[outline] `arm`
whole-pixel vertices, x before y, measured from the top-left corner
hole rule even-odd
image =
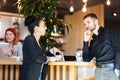
[[[115,56],[115,68],[120,70],[120,43],[119,45],[120,41],[120,29],[118,28],[117,30],[117,27],[112,28],[114,27],[111,27],[107,28],[107,34],[109,34],[110,38],[111,44],[113,48]]]
[[[83,49],[83,60],[86,62],[90,61],[93,57],[92,53],[90,53],[90,49],[88,41],[89,41],[91,33],[92,32],[88,30],[84,32],[84,36]]]
[[[120,44],[119,44],[120,43],[120,36],[116,36],[116,38],[114,38],[114,40],[117,40],[113,43],[114,52],[115,52],[115,68],[120,70]],[[114,35],[115,36],[115,35]]]
[[[57,51],[61,56],[63,56],[63,52],[58,49],[59,48],[54,47],[48,51],[47,56],[50,56],[47,58],[51,58],[50,59],[55,57],[56,59],[56,61],[60,61],[61,59],[62,58],[58,58],[56,55]]]
[[[114,71],[118,78],[119,76],[120,64],[120,44],[119,46],[120,40],[119,42],[120,38],[118,35],[117,37],[119,37],[119,39],[117,38],[116,40],[118,41],[114,43],[114,47],[115,57],[115,70]]]
[[[61,54],[62,56],[63,54],[63,52],[58,49],[59,48],[53,47],[54,48],[50,49],[50,52],[54,55],[56,55],[57,52]]]
[[[13,53],[11,57],[21,57],[22,59],[22,45],[20,44],[15,44],[14,46]]]
[[[53,51],[52,53],[49,49],[47,52],[46,50],[46,55],[49,56],[54,56]]]
[[[120,29],[115,28],[111,28],[111,26],[108,30],[109,35],[110,33],[110,38],[114,52],[115,56],[115,70],[114,71],[117,76],[119,76],[120,64],[120,44],[119,46],[120,40]]]
[[[115,68],[120,70],[120,48],[119,44],[117,44],[114,46],[115,56]],[[120,43],[120,42],[119,41],[119,43]],[[118,45],[118,46],[117,47],[117,45]]]
[[[24,46],[22,44],[18,44],[13,47],[16,49],[17,54],[14,56],[17,56],[21,58],[23,58],[22,46]]]
[[[83,45],[83,59],[86,63],[87,62],[91,61],[93,57],[92,53],[90,53],[90,47],[88,46],[88,42],[85,42],[84,40]]]
[[[31,37],[27,37],[24,42],[23,47],[23,55],[27,54],[25,55],[30,57],[28,58],[31,58],[34,62],[39,63],[43,63],[47,61],[47,56],[46,58],[45,52],[46,51],[42,50],[38,47],[37,46],[33,38]]]
[[[22,49],[23,45],[21,42],[18,42],[16,46],[17,48],[17,56],[21,57],[22,59],[23,57],[23,53]]]
[[[45,53],[45,49],[42,49],[42,50],[38,47],[37,46],[37,45],[34,40],[35,39],[29,38],[27,38],[24,42],[23,49],[23,53],[28,54],[28,55],[31,59],[37,63],[46,63],[50,61],[55,61],[59,60],[55,57],[47,57]]]

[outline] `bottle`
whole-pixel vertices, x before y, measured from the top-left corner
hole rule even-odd
[[[79,50],[77,49],[75,54],[76,60],[77,61],[83,61],[82,56],[82,50],[80,48]]]

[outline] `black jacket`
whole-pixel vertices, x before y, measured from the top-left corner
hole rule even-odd
[[[44,80],[45,79],[48,67],[48,65],[43,66],[43,65],[47,60],[45,49],[43,45],[40,46],[42,47],[38,46],[38,45],[36,41],[34,36],[32,35],[28,36],[27,36],[24,41],[23,46],[23,62],[20,72],[19,80],[38,80],[38,79],[40,75],[40,71],[43,70],[44,70],[42,74],[43,75],[42,77],[43,79],[41,80]]]
[[[105,29],[101,27],[100,27],[98,31],[98,35],[96,36],[94,33],[92,37],[94,38],[90,41],[90,47],[88,42],[84,42],[83,51],[83,60],[86,61],[92,61],[90,60],[94,57],[96,58],[96,62],[102,64],[111,63],[115,63],[115,68],[120,69],[120,48],[119,43],[120,39],[116,39],[118,38],[117,32],[116,34],[115,30],[112,29],[114,28],[105,28]]]

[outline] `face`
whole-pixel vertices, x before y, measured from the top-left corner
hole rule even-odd
[[[42,19],[39,23],[39,27],[36,28],[38,28],[37,31],[42,35],[40,36],[44,36],[46,32],[47,27],[46,26],[44,21]]]
[[[8,43],[12,43],[14,41],[15,37],[16,36],[12,33],[14,32],[8,31],[7,31],[5,36]]]
[[[95,19],[90,17],[88,17],[84,19],[84,23],[86,30],[90,30],[91,31],[95,30],[96,26],[95,23]]]

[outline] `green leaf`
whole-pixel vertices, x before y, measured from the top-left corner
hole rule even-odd
[[[32,15],[34,15],[38,17],[38,16],[40,17],[44,17],[46,22],[47,29],[46,34],[45,36],[41,38],[41,41],[45,46],[50,47],[58,46],[58,45],[52,38],[51,40],[52,35],[51,37],[51,32],[52,32],[54,28],[53,25],[56,25],[59,32],[62,32],[60,33],[64,34],[66,29],[69,34],[69,28],[73,27],[70,25],[72,24],[70,24],[64,20],[62,19],[58,19],[58,12],[55,6],[54,5],[55,3],[59,4],[60,2],[60,0],[18,0],[20,1],[15,4],[20,7],[18,7],[18,12],[19,14],[23,13],[25,17]]]

